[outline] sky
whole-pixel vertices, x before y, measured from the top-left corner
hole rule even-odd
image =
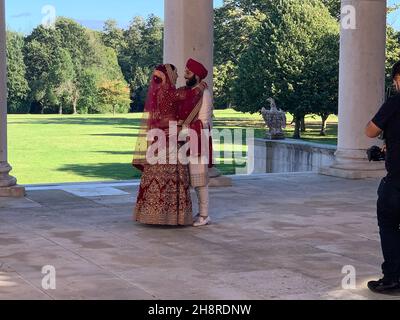
[[[113,0],[109,1],[103,0],[6,0],[6,19],[7,27],[12,30],[24,33],[28,33],[41,22],[44,16],[41,11],[46,5],[50,5],[55,8],[57,16],[63,16],[70,17],[88,27],[95,29],[102,29],[105,20],[110,19],[115,19],[121,27],[127,26],[134,16],[142,16],[146,17],[151,14],[155,14],[163,19],[164,13],[164,0]],[[215,7],[222,6],[223,0],[214,0]]]
[[[6,0],[6,13],[7,27],[12,30],[27,34],[35,27],[42,22],[43,17],[42,10],[47,5],[54,7],[56,15],[69,17],[74,19],[86,26],[97,30],[102,29],[105,20],[110,19],[115,19],[121,27],[126,27],[134,16],[142,16],[146,17],[150,14],[154,14],[162,18],[164,14],[164,0],[113,0],[109,1],[103,0]],[[389,24],[393,25],[396,29],[400,30],[400,10],[389,15],[388,20]],[[222,5],[223,0],[214,0],[214,6],[217,7]],[[400,4],[400,0],[388,0],[389,5],[396,4]]]
[[[397,11],[388,16],[388,23],[394,27],[398,30],[400,30],[400,9],[397,10]],[[391,5],[398,5],[400,4],[400,0],[389,0],[388,3],[389,7]]]

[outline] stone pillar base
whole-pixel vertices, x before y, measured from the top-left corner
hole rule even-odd
[[[17,179],[9,174],[9,173],[12,169],[12,167],[6,162],[0,162],[0,197],[24,197],[25,195],[25,188],[21,186],[17,185]]]
[[[209,187],[230,187],[233,185],[232,180],[230,177],[224,176],[219,172],[219,170],[214,167],[210,169],[209,170],[209,175],[210,179],[209,183]]]
[[[336,153],[336,160],[334,164],[329,167],[324,167],[319,170],[319,173],[323,175],[334,176],[349,179],[383,178],[387,174],[384,161],[378,162],[369,162],[366,158],[366,152],[363,150],[338,150]]]
[[[0,197],[6,197],[21,198],[25,196],[26,195],[25,188],[25,187],[17,185],[10,187],[0,187]]]
[[[330,176],[338,177],[348,179],[357,179],[378,178],[382,178],[387,174],[386,170],[355,170],[342,168],[338,168],[333,166],[332,167],[328,167],[322,168],[319,170],[319,174]]]

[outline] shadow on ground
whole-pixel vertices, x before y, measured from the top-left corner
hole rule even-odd
[[[124,180],[135,179],[140,177],[140,172],[136,169],[132,167],[130,163],[99,163],[97,164],[68,164],[58,169],[58,171],[69,172],[73,172],[73,173],[83,177],[100,179],[107,180]]]

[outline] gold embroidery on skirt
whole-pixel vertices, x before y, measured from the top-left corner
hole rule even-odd
[[[167,225],[190,225],[193,223],[192,212],[192,204],[190,196],[189,173],[188,166],[180,164],[176,165],[166,164],[160,165],[150,165],[146,166],[142,176],[138,197],[134,213],[135,220],[144,224]]]

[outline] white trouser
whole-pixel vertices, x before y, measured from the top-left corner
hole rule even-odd
[[[200,216],[207,217],[208,217],[209,213],[209,193],[208,186],[203,186],[205,187],[196,187],[195,190],[197,195],[199,207],[199,212]]]

